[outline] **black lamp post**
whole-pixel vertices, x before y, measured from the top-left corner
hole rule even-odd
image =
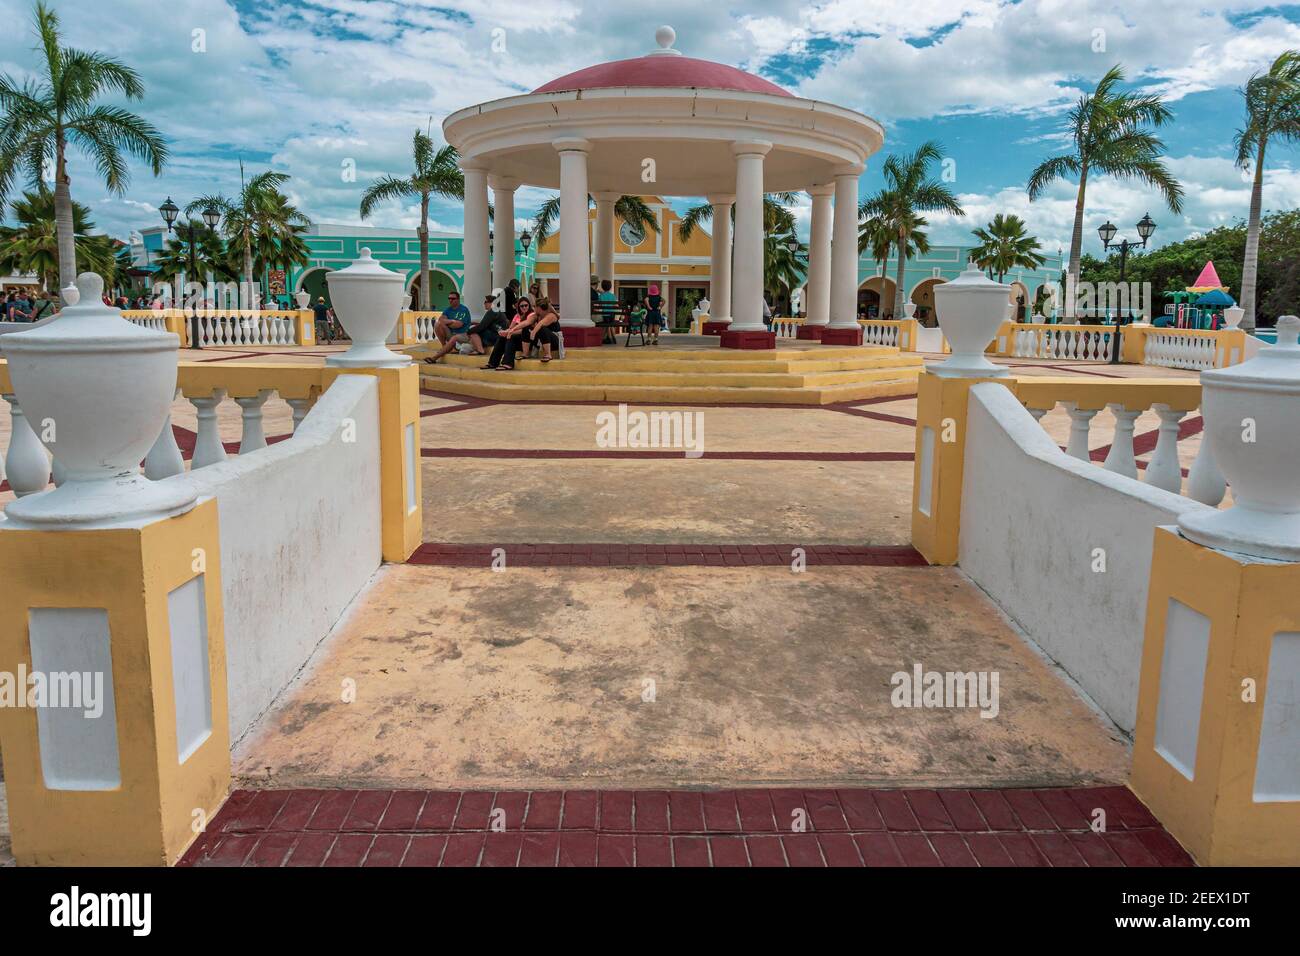
[[[533,238],[530,232],[526,228],[519,238],[519,239],[525,258]],[[525,267],[525,279],[528,275],[528,271]]]
[[[169,196],[159,208],[161,214],[171,232],[180,210]],[[187,237],[189,274],[192,282],[197,272],[196,251],[195,247],[196,239],[194,232],[190,230]],[[190,349],[201,349],[199,320],[197,309],[193,309],[190,319]],[[209,229],[215,229],[220,221],[221,213],[215,206],[209,205],[201,213],[202,220]]]
[[[1132,243],[1126,238],[1115,245],[1120,254],[1120,285],[1124,285],[1126,274],[1126,262],[1130,249],[1144,248],[1157,226],[1148,213],[1135,225],[1142,243]],[[1119,364],[1121,353],[1120,339],[1122,325],[1132,323],[1131,308],[1127,316],[1116,316],[1113,346],[1110,364]],[[1097,229],[1105,249],[1107,253],[1118,229],[1109,220]]]

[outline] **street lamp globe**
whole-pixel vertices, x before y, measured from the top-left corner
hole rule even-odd
[[[178,206],[173,202],[169,196],[159,208],[159,210],[169,230],[170,231],[180,211]]]
[[[526,254],[533,238],[529,231],[525,230],[520,237],[520,242],[523,250]]]
[[[1108,220],[1097,229],[1104,246],[1108,248],[1118,229]]]
[[[1157,228],[1156,224],[1147,213],[1136,225],[1137,231],[1144,245]]]
[[[221,217],[220,211],[214,205],[209,205],[203,211],[201,215],[203,220],[208,227],[215,229],[219,222]]]

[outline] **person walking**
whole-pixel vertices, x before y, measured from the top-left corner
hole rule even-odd
[[[314,317],[314,322],[317,328],[318,341],[322,336],[328,344],[333,344],[333,331],[330,319],[330,311],[323,296],[319,296],[312,308]]]

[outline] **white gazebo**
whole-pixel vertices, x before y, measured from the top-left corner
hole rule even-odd
[[[882,146],[884,132],[874,120],[849,109],[793,96],[764,79],[729,66],[684,56],[672,48],[676,36],[669,26],[655,33],[660,48],[642,57],[600,64],[549,82],[532,93],[483,103],[454,113],[443,124],[445,139],[460,151],[465,178],[465,303],[475,304],[514,275],[514,191],[522,184],[560,190],[560,278],[562,326],[567,347],[598,346],[602,337],[590,318],[589,276],[612,277],[615,202],[621,194],[706,196],[713,207],[712,320],[706,330],[720,332],[724,348],[774,348],[774,336],[763,326],[763,193],[806,190],[813,198],[806,323],[800,335],[830,344],[861,344],[862,332],[856,321],[858,270],[858,181],[868,157]],[[597,201],[595,270],[590,263],[588,197]],[[495,199],[494,267],[489,275],[488,186]]]

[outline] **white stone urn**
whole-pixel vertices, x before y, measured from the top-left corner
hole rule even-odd
[[[915,318],[915,314],[917,310],[917,305],[911,301],[904,303],[904,317],[909,320]]]
[[[1257,558],[1300,563],[1300,418],[1295,411],[1300,402],[1300,317],[1284,315],[1277,323],[1277,345],[1262,348],[1253,359],[1233,367],[1202,371],[1202,405],[1206,436],[1214,457],[1233,492],[1234,506],[1225,510],[1191,512],[1180,518],[1179,526],[1185,537],[1209,547]]]
[[[1236,305],[1224,309],[1225,329],[1232,330],[1238,328],[1244,316],[1244,308]]]
[[[310,307],[311,299],[310,293],[304,290],[297,292],[295,298],[299,310],[305,310]]]
[[[404,279],[401,275],[385,268],[373,258],[369,247],[363,247],[357,260],[347,268],[329,273],[326,278],[335,315],[352,341],[352,346],[347,352],[327,358],[326,365],[345,367],[396,367],[411,364],[410,356],[392,352],[387,345],[387,340],[397,321],[403,300],[406,296]]]
[[[77,301],[64,307],[56,320],[44,326],[0,336],[0,351],[7,358],[14,391],[32,427],[66,478],[56,489],[22,497],[5,507],[9,528],[74,529],[133,526],[188,511],[196,501],[195,489],[186,481],[150,481],[140,473],[140,465],[166,423],[176,389],[179,336],[126,321],[119,310],[102,304],[103,281],[97,274],[83,273],[76,279]]]
[[[984,349],[993,340],[1002,324],[1008,318],[1010,286],[992,281],[970,261],[966,270],[953,280],[934,286],[935,305],[939,324],[952,349],[951,357],[942,364],[931,367],[929,371],[942,377],[972,378],[977,377],[1001,377],[1009,374],[1010,369],[993,364],[985,357]]]

